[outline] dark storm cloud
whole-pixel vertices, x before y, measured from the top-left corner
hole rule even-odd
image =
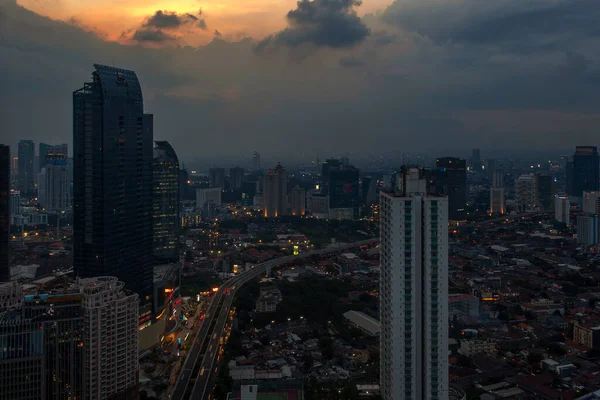
[[[528,1],[516,0],[483,1],[477,0],[450,0],[442,2],[431,0],[396,0],[384,13],[382,19],[387,22],[398,25],[405,29],[427,36],[439,42],[451,41],[483,45],[492,44],[511,45],[528,48],[534,47],[552,49],[582,38],[600,38],[600,7],[597,0],[532,0]]]
[[[151,28],[147,27],[143,27],[136,30],[132,37],[133,40],[140,42],[144,42],[161,43],[170,42],[176,40],[176,38],[160,29]]]
[[[105,42],[84,27],[47,19],[15,5],[4,6],[7,15],[0,22],[0,111],[0,141],[15,144],[17,136],[38,141],[65,142],[72,141],[71,93],[89,79],[94,62],[135,69],[142,84],[145,110],[155,114],[155,138],[169,140],[182,160],[235,153],[247,155],[252,150],[286,156],[301,151],[315,155],[351,151],[441,151],[479,146],[552,147],[596,142],[600,118],[600,54],[596,53],[600,39],[587,17],[597,14],[597,4],[582,0],[571,0],[573,7],[562,0],[505,0],[485,1],[463,0],[402,0],[402,16],[392,20],[389,15],[400,11],[398,3],[385,13],[385,22],[377,15],[365,16],[360,23],[373,32],[352,46],[314,50],[316,43],[341,43],[316,39],[329,12],[338,13],[351,2],[340,0],[344,7],[330,0],[311,5],[302,1],[291,15],[288,30],[299,30],[298,37],[307,39],[293,51],[275,52],[266,58],[255,53],[256,42],[249,39],[234,41],[221,37],[212,25],[215,41],[195,49],[188,46],[139,46]],[[138,28],[137,39],[156,45],[195,28],[203,16],[193,13],[199,20],[183,16],[189,23],[175,28],[137,27],[123,34],[129,40]],[[513,17],[522,24],[513,28],[523,34],[514,36],[495,21]],[[288,46],[287,36],[276,33],[266,45]],[[548,26],[541,22],[525,24],[524,15],[543,15]],[[565,22],[549,16],[559,5],[566,14]],[[290,62],[290,55],[303,54],[302,63]],[[486,21],[495,29],[489,32],[479,28]],[[289,137],[303,137],[302,148]],[[204,144],[208,133],[211,139],[210,150]],[[571,20],[581,18],[580,26]]]
[[[143,26],[149,27],[162,28],[176,28],[189,22],[198,19],[197,17],[193,15],[188,13],[184,14],[178,14],[174,12],[158,10],[155,14],[150,17],[144,22]]]
[[[297,4],[297,8],[288,12],[287,17],[289,27],[278,33],[265,39],[258,44],[257,50],[261,51],[273,46],[281,45],[295,47],[305,44],[310,44],[320,47],[342,48],[355,46],[361,42],[369,35],[370,31],[353,9],[361,5],[361,0],[300,0]]]

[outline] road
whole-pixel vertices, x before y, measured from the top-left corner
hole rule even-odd
[[[347,244],[341,244],[324,249],[308,252],[295,256],[288,256],[268,261],[259,265],[225,282],[214,296],[203,321],[185,361],[171,398],[175,400],[206,400],[211,393],[214,378],[217,371],[216,360],[231,307],[237,290],[246,283],[265,273],[268,268],[273,268],[294,261],[311,257],[317,255],[324,255],[378,242],[378,238]]]
[[[526,212],[528,213],[523,213],[516,215],[507,215],[490,219],[472,222],[454,227],[449,227],[449,231],[453,229],[459,231],[463,229],[476,227],[479,226],[485,226],[486,224],[499,222],[507,220],[513,220],[518,219],[524,217],[529,217],[539,215],[543,215],[543,212]]]

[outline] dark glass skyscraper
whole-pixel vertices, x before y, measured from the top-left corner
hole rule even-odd
[[[582,197],[584,191],[595,191],[599,190],[600,178],[600,160],[596,146],[577,146],[576,151],[573,157],[572,178],[572,196]]]
[[[436,182],[437,190],[442,194],[448,197],[448,216],[449,220],[460,221],[466,219],[466,160],[452,157],[444,157],[436,160],[436,165],[437,169],[436,176]]]
[[[155,260],[160,263],[175,262],[179,260],[178,241],[178,236],[179,184],[179,163],[177,155],[171,145],[165,141],[156,141],[154,149],[154,192],[153,196],[154,202],[153,220],[154,232],[154,252]]]
[[[10,281],[10,269],[9,265],[10,257],[10,247],[9,243],[10,237],[10,167],[11,163],[10,150],[10,146],[0,145],[0,282]]]
[[[358,218],[358,212],[360,200],[359,170],[352,166],[347,166],[339,168],[333,168],[329,170],[329,180],[328,184],[329,192],[329,209],[353,209],[353,214],[354,218]]]
[[[79,277],[115,276],[125,283],[126,287],[138,293],[140,300],[140,323],[150,319],[153,278],[152,262],[153,254],[153,227],[152,223],[153,197],[153,115],[144,114],[142,92],[136,74],[132,71],[95,64],[92,80],[73,93],[74,167],[74,268]]]
[[[34,179],[34,169],[35,147],[33,140],[21,140],[18,144],[18,187],[23,197],[32,196],[35,194]]]

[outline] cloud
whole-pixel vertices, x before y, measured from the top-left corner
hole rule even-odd
[[[172,12],[159,10],[155,12],[155,14],[150,17],[144,22],[143,26],[149,27],[160,28],[176,28],[186,23],[190,22],[190,20],[198,20],[194,15],[188,13],[182,14],[177,14],[176,12]]]
[[[208,27],[205,21],[205,19],[199,19],[198,23],[197,24],[198,27],[203,30],[208,30]]]
[[[304,44],[308,44],[320,47],[343,48],[355,46],[365,39],[369,35],[370,31],[364,23],[358,16],[354,8],[361,5],[361,0],[299,0],[297,4],[297,8],[288,12],[286,17],[289,26],[281,32],[266,38],[258,44],[257,50],[262,51],[268,48],[280,46],[297,47]]]
[[[214,32],[214,37],[216,38],[220,38],[222,37],[222,33],[218,30],[215,29]]]
[[[143,42],[162,43],[175,41],[176,37],[167,33],[160,29],[151,28],[143,27],[136,30],[132,37],[132,39],[139,42]]]

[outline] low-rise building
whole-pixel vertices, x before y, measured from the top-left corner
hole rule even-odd
[[[476,354],[485,353],[489,353],[493,354],[497,352],[497,345],[495,341],[491,340],[484,340],[474,339],[472,340],[464,340],[460,342],[460,346],[459,353],[460,353],[468,357],[470,357]]]
[[[347,321],[348,320],[351,325],[359,329],[365,333],[371,336],[379,336],[380,332],[380,322],[377,320],[361,312],[351,310],[343,314]]]

